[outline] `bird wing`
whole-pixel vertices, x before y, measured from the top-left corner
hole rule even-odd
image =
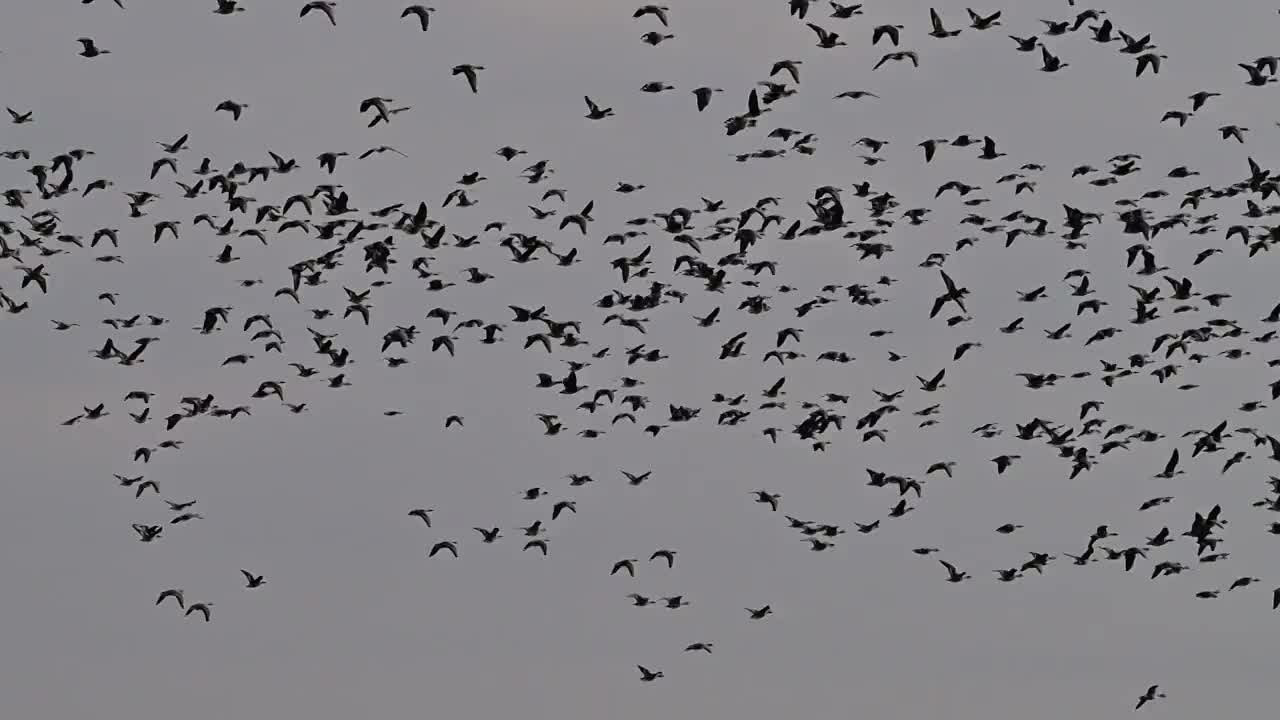
[[[940,270],[940,274],[949,295],[954,295],[958,294],[957,288],[952,278],[944,271]]]

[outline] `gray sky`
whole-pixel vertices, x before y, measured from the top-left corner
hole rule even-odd
[[[1066,19],[1082,8],[1035,0],[1008,7],[1000,29],[928,38],[928,3],[871,1],[861,17],[837,21],[816,1],[809,19],[841,33],[851,46],[823,51],[782,1],[670,3],[673,40],[651,48],[639,36],[661,26],[626,3],[440,3],[425,34],[389,0],[342,1],[335,29],[320,16],[297,17],[301,2],[245,2],[246,13],[221,18],[209,3],[10,0],[0,23],[0,100],[36,122],[2,127],[0,149],[29,148],[32,160],[0,161],[0,188],[31,187],[27,167],[75,146],[98,152],[77,165],[77,186],[104,176],[116,187],[30,205],[59,209],[65,233],[120,227],[124,265],[93,263],[103,246],[49,258],[50,294],[19,290],[21,272],[5,268],[0,287],[32,309],[2,318],[0,442],[7,480],[0,487],[0,702],[6,716],[29,718],[385,717],[408,712],[460,718],[868,716],[882,718],[1121,717],[1152,682],[1170,695],[1142,712],[1169,719],[1258,714],[1270,705],[1270,589],[1280,583],[1269,514],[1248,504],[1265,493],[1266,447],[1222,478],[1221,463],[1248,438],[1194,462],[1181,432],[1226,420],[1267,430],[1270,409],[1248,416],[1234,408],[1267,395],[1269,347],[1240,338],[1196,348],[1212,356],[1162,386],[1145,374],[1103,387],[1098,362],[1149,351],[1153,337],[1224,316],[1255,332],[1274,302],[1274,258],[1221,239],[1243,209],[1243,197],[1205,203],[1194,215],[1220,212],[1219,229],[1201,237],[1176,228],[1152,241],[1160,261],[1228,303],[1133,326],[1133,285],[1165,285],[1127,272],[1113,201],[1163,187],[1172,197],[1144,203],[1156,218],[1175,211],[1184,190],[1243,179],[1249,154],[1268,166],[1273,89],[1248,87],[1236,63],[1274,52],[1275,8],[1258,2],[1100,5],[1121,30],[1151,37],[1169,58],[1158,76],[1133,77],[1134,60],[1079,33],[1046,41],[1071,67],[1050,75],[1005,36],[1041,32],[1040,18]],[[288,283],[287,266],[333,246],[297,232],[233,240],[239,263],[212,262],[226,240],[190,223],[200,211],[228,216],[214,196],[185,201],[169,174],[146,180],[159,146],[189,132],[181,179],[206,155],[219,167],[268,164],[267,150],[298,159],[303,169],[241,190],[274,205],[321,182],[341,182],[361,210],[423,200],[451,232],[471,235],[493,219],[581,253],[582,265],[515,264],[490,231],[476,248],[434,250],[432,269],[459,286],[431,295],[409,271],[416,240],[399,238],[391,286],[373,291],[373,321],[311,320],[304,307],[343,307],[342,287],[367,288],[358,245],[300,307],[270,292]],[[758,317],[732,311],[752,289],[735,284],[717,298],[669,270],[681,248],[656,226],[621,248],[599,242],[629,219],[716,197],[732,212],[772,195],[788,218],[811,218],[803,203],[819,185],[841,186],[854,228],[867,227],[864,203],[847,189],[865,178],[909,207],[933,207],[926,224],[891,228],[886,260],[861,262],[836,234],[787,242],[770,233],[750,255],[779,262],[778,279],[759,278],[775,309]],[[1060,230],[1064,203],[1107,215],[1080,253],[1055,237],[1021,238],[1007,251],[999,234],[947,259],[946,270],[971,291],[972,322],[952,328],[925,318],[941,283],[920,261],[978,229],[956,224],[970,209],[995,219],[1018,208]],[[1105,400],[1104,417],[1171,436],[1110,453],[1073,482],[1049,447],[1012,438],[1013,424],[1040,417],[1074,425],[1081,401]],[[907,389],[885,443],[864,443],[850,424],[822,454],[787,433],[771,446],[759,430],[799,423],[801,400],[851,392],[850,421],[877,406],[872,390]],[[1154,551],[1128,575],[1115,562],[1070,566],[1095,526],[1108,523],[1126,548],[1168,525],[1175,535],[1216,502],[1224,505],[1226,562],[1198,565],[1188,539]],[[590,303],[620,283],[607,261],[653,245],[653,278],[690,293],[652,313],[647,336],[610,324]],[[614,407],[589,416],[534,378],[607,344],[614,352],[579,375],[594,390],[635,374],[652,405],[637,427],[608,425]],[[720,121],[744,110],[747,89],[783,57],[803,61],[798,95],[775,104],[756,130],[726,139]],[[584,350],[519,350],[531,327],[511,323],[507,305],[547,306],[552,318],[583,320]],[[169,317],[141,366],[125,367],[87,357],[110,334],[123,346],[153,328],[114,332],[99,321],[138,313]],[[507,325],[506,343],[484,347],[463,329],[456,358],[430,352],[432,306]],[[163,502],[119,487],[111,474],[144,475],[206,516],[142,545],[128,525],[169,521]],[[900,279],[876,309],[837,302],[798,321],[792,309],[827,284],[872,283],[884,273]],[[758,394],[785,373],[787,411],[757,411],[739,427],[716,427],[712,392]],[[349,388],[331,391],[305,326],[339,332],[354,356]],[[528,213],[548,186],[567,190],[566,214],[594,199],[596,219],[585,239]],[[159,424],[183,396],[207,393],[226,406],[253,402],[252,418],[190,420],[167,434]],[[866,486],[866,466],[928,480],[916,510],[898,521],[884,518],[897,493]],[[883,518],[879,531],[841,536],[831,552],[811,553],[782,514],[845,526]],[[785,145],[764,135],[779,125],[818,134],[817,154],[736,164],[731,154]],[[1144,171],[1103,189],[1069,178],[1071,167],[1138,152]],[[926,166],[916,142],[963,133],[994,136],[1008,157],[983,163],[974,149],[945,148]],[[869,46],[872,26],[899,23],[922,65],[870,68],[887,48]],[[551,524],[549,557],[521,551],[519,529],[572,497],[580,512]],[[376,354],[382,333],[398,324],[420,327],[407,367],[389,370]],[[1063,274],[1085,267],[1108,309],[1076,319]],[[239,327],[254,312],[269,312],[287,340],[285,355],[266,354]],[[316,154],[384,144],[409,155],[343,160],[332,179],[315,169]],[[804,326],[801,361],[760,364],[779,327]],[[215,605],[209,625],[152,601],[170,586]],[[1058,555],[1044,574],[1001,585],[991,571],[1023,562],[1033,550]],[[356,106],[374,94],[414,108],[371,130]],[[1222,92],[1182,128],[1158,120],[1197,89]],[[636,579],[607,575],[613,561],[677,548],[674,570],[642,561]],[[704,407],[701,418],[649,438],[639,428],[665,419],[668,402]],[[951,178],[982,186],[991,204],[971,209],[933,191]],[[302,416],[248,395],[264,379],[286,379],[286,399],[311,406]],[[1052,390],[1023,390],[1014,372],[1095,373]],[[610,429],[599,439],[543,436],[535,412],[558,413],[570,429]],[[458,178],[474,169],[491,179],[470,190],[475,208],[440,208]],[[1047,165],[1030,196],[994,180],[1030,161]],[[122,397],[133,388],[155,392],[151,423],[130,423]],[[213,304],[234,307],[228,330],[204,337],[189,330]],[[676,610],[629,607],[626,594],[685,595],[692,605]],[[863,135],[888,140],[882,165],[864,167],[850,143]],[[933,546],[976,579],[954,586],[918,546]],[[672,359],[625,369],[622,349],[644,341]],[[187,443],[142,465],[129,461],[133,449],[171,437]],[[129,220],[122,191],[161,192],[143,219]],[[749,329],[747,358],[717,362],[718,344]],[[520,168],[545,157],[557,172],[538,186],[519,179]],[[1244,575],[1264,581],[1210,601],[1193,597]],[[483,65],[476,96],[448,70],[459,62]],[[112,415],[65,429],[57,423],[101,401]],[[920,431],[909,412],[942,401],[941,424]],[[1191,564],[1181,576],[1148,581],[1153,559]],[[151,243],[153,222],[181,219],[181,239]],[[945,366],[948,388],[930,397],[914,381]],[[1176,441],[1187,475],[1155,480]],[[584,119],[584,93],[618,114],[597,124]],[[691,88],[724,87],[704,114],[694,112]],[[949,27],[967,27],[963,4],[936,2]],[[462,558],[425,557],[438,539],[458,539]],[[224,98],[250,104],[240,123],[212,109]],[[1072,320],[1075,338],[1048,344],[1040,331]],[[751,501],[755,488],[783,494],[779,513]],[[113,53],[90,60],[76,55],[82,35]],[[1227,123],[1252,128],[1242,146],[1215,133]],[[1025,458],[1000,477],[988,459],[1005,452]],[[497,275],[484,286],[460,282],[471,264]],[[472,527],[498,525],[508,537],[484,546]],[[718,305],[724,322],[706,331],[691,320]],[[814,363],[825,349],[847,350],[854,364]],[[239,568],[266,574],[265,587],[245,591]],[[987,421],[1009,430],[987,441],[967,432]],[[436,508],[432,529],[404,513],[418,505]],[[1087,349],[1083,340],[1106,325],[1124,332]],[[1025,306],[1014,293],[1041,285],[1050,297]],[[958,463],[954,479],[923,471],[944,458]],[[881,100],[831,101],[851,88],[876,92]],[[951,349],[969,339],[986,345],[952,364]],[[506,143],[530,152],[508,164],[492,153]],[[629,487],[618,470],[654,472],[642,487]],[[1191,271],[1194,254],[1211,245],[1226,251]],[[316,379],[295,378],[289,360],[321,368]],[[660,682],[640,683],[636,663],[666,672]],[[753,623],[742,609],[767,604],[776,614]],[[1164,178],[1178,164],[1203,173],[1187,181]],[[1021,314],[1027,329],[1014,336],[994,332]],[[650,96],[638,87],[660,79],[678,89]],[[1232,346],[1253,351],[1239,362],[1212,355]],[[569,488],[566,473],[591,473],[596,483]],[[620,179],[648,187],[630,196],[611,191]],[[1142,501],[1167,494],[1174,502],[1139,514]],[[681,652],[697,640],[715,643],[714,655]],[[219,366],[240,351],[257,355],[247,366]],[[535,503],[516,496],[533,485],[551,493]],[[730,251],[727,239],[703,250],[711,261]],[[0,218],[26,229],[17,209],[1,208]],[[466,416],[465,429],[442,430],[452,413]],[[1008,537],[993,530],[1007,521],[1027,526]],[[115,309],[94,298],[105,290],[120,293]],[[55,334],[52,318],[82,324]]]

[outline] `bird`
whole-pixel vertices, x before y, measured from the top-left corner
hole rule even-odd
[[[460,64],[452,67],[451,74],[455,76],[460,74],[464,76],[473,94],[478,92],[477,83],[478,72],[486,69],[482,66],[467,64]]]
[[[436,11],[435,8],[418,4],[420,5],[410,5],[403,10],[400,16],[401,18],[416,17],[420,24],[421,30],[424,32],[428,31],[430,14]]]
[[[239,121],[244,110],[249,108],[249,104],[240,103],[230,100],[224,100],[216,106],[215,111],[226,111],[231,113],[234,121]]]
[[[982,16],[971,9],[965,8],[970,18],[971,22],[970,28],[977,30],[986,30],[1000,25],[1001,11],[997,11],[986,16]]]
[[[956,567],[947,561],[939,560],[939,561],[948,572],[948,582],[957,583],[969,578],[967,572],[958,571]]]
[[[651,562],[660,558],[667,560],[668,568],[673,568],[676,551],[667,549],[658,549],[650,556],[649,561]]]
[[[110,50],[100,49],[92,38],[84,37],[77,40],[81,45],[82,49],[80,55],[86,58],[92,58],[111,53]]]
[[[593,120],[598,120],[613,116],[614,112],[612,108],[602,108],[595,103],[590,97],[584,95],[584,99],[588,107],[588,111],[587,118]]]
[[[756,498],[756,502],[770,505],[772,510],[776,512],[781,498],[781,494],[772,493],[762,490],[752,491]]]
[[[199,612],[203,615],[205,622],[209,622],[211,618],[211,611],[213,604],[212,602],[199,602],[188,605],[184,614],[184,615],[188,616],[195,612]]]
[[[447,550],[456,558],[458,557],[458,550],[456,544],[452,541],[445,540],[435,543],[431,548],[427,557],[433,557],[440,552]]]
[[[156,606],[162,604],[165,599],[172,597],[175,601],[180,609],[185,609],[184,591],[179,588],[177,589],[168,589],[161,592],[155,602]]]
[[[640,6],[633,14],[633,18],[641,18],[647,15],[651,15],[658,19],[665,28],[669,25],[668,17],[669,7],[651,4]]]
[[[333,0],[312,0],[304,5],[300,13],[300,17],[305,17],[309,12],[316,11],[323,13],[328,19],[332,26],[336,26],[335,11],[337,3]]]
[[[697,110],[700,112],[704,111],[710,104],[712,98],[715,93],[723,92],[723,89],[704,86],[695,89],[691,92],[695,95]]]
[[[1159,691],[1159,685],[1151,685],[1139,698],[1134,710],[1139,710],[1146,704],[1160,698],[1166,698],[1165,694]]]
[[[1069,63],[1063,61],[1057,56],[1050,52],[1047,47],[1042,44],[1040,46],[1042,61],[1042,67],[1039,69],[1043,72],[1057,72],[1069,66]]]
[[[959,34],[961,30],[953,30],[949,31],[945,29],[941,19],[935,9],[930,8],[930,21],[932,29],[929,34],[936,38],[948,38],[953,37]]]
[[[1166,55],[1154,53],[1145,53],[1138,56],[1135,75],[1140,77],[1146,68],[1149,66],[1154,74],[1159,74],[1161,66],[1161,61],[1167,59]]]

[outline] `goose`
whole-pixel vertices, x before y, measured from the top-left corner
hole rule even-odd
[[[304,17],[309,13],[313,11],[318,11],[323,13],[329,20],[332,26],[336,26],[336,21],[334,13],[337,3],[333,0],[314,0],[305,4],[300,13],[299,17]]]
[[[965,8],[971,20],[971,28],[977,30],[986,30],[1000,25],[1001,11],[997,11],[985,17],[980,15],[971,9]]]
[[[104,50],[97,47],[95,41],[91,38],[84,37],[77,40],[82,46],[82,50],[79,54],[83,57],[88,58],[92,58],[111,53],[111,50]]]
[[[1246,83],[1247,85],[1256,86],[1262,86],[1276,81],[1275,77],[1264,75],[1262,70],[1258,67],[1242,63],[1237,66],[1241,68],[1250,76]]]
[[[900,32],[905,27],[901,25],[892,25],[887,24],[877,26],[873,29],[872,36],[872,46],[876,45],[882,37],[887,37],[893,46],[898,46],[900,39]]]
[[[930,21],[932,29],[929,35],[933,37],[943,39],[953,37],[959,34],[960,30],[947,31],[944,26],[941,19],[935,9],[930,8]]]
[[[781,498],[781,493],[776,493],[772,494],[764,490],[751,491],[756,497],[756,503],[769,504],[772,510],[776,512]]]
[[[160,593],[155,602],[155,605],[161,605],[165,599],[170,597],[174,598],[180,609],[185,609],[184,592],[181,588],[164,590]]]
[[[832,13],[829,17],[840,19],[849,19],[857,15],[862,15],[862,4],[856,4],[845,6],[831,0]]]
[[[704,111],[709,105],[714,94],[723,92],[723,89],[704,86],[697,88],[692,91],[695,97],[696,105],[698,112]]]
[[[1178,469],[1179,459],[1179,451],[1176,447],[1172,452],[1170,457],[1162,471],[1152,477],[1163,479],[1170,479],[1178,475],[1185,474],[1185,471]]]
[[[923,391],[928,392],[935,392],[940,389],[947,387],[943,380],[945,373],[945,367],[936,373],[933,377],[927,380],[922,377],[918,376],[917,377]]]
[[[672,568],[674,564],[674,558],[676,554],[676,550],[663,549],[659,549],[650,556],[649,561],[652,562],[658,558],[662,558],[666,560],[669,568]]]
[[[403,10],[400,16],[402,19],[412,16],[416,16],[420,23],[421,31],[428,31],[430,13],[435,12],[435,8],[422,5],[411,5]]]
[[[1001,153],[996,151],[996,144],[994,139],[989,136],[984,136],[983,141],[983,148],[982,152],[978,157],[984,160],[991,160],[1006,156],[1006,153]]]
[[[188,616],[195,612],[200,612],[204,617],[205,622],[209,622],[211,614],[212,602],[201,602],[190,605],[185,611],[184,616]]]
[[[446,550],[452,553],[455,558],[458,557],[458,550],[456,545],[453,541],[445,540],[434,544],[430,550],[428,557],[433,557],[442,550]]]
[[[931,464],[926,471],[926,475],[927,475],[940,471],[945,473],[949,478],[953,477],[953,471],[956,463],[952,461],[942,461]]]
[[[669,26],[668,16],[669,8],[666,6],[662,6],[651,4],[642,6],[633,12],[632,18],[641,18],[647,15],[652,15],[657,18],[664,27]]]
[[[667,40],[674,39],[675,35],[661,33],[654,31],[650,31],[641,36],[642,41],[647,44],[655,47],[663,42]]]
[[[1024,38],[1012,35],[1007,36],[1017,43],[1017,49],[1021,52],[1033,52],[1040,44],[1038,36],[1034,35]]]
[[[969,578],[969,576],[967,572],[958,571],[956,567],[947,561],[939,560],[940,562],[948,572],[948,582],[957,583]]]
[[[478,92],[477,85],[477,73],[485,69],[483,66],[467,64],[460,64],[453,67],[450,74],[455,76],[460,74],[464,76],[473,94]]]
[[[239,121],[244,110],[249,108],[248,103],[239,103],[230,99],[221,101],[215,108],[215,112],[222,111],[231,112],[234,121]]]
[[[1157,699],[1167,697],[1164,693],[1158,691],[1159,685],[1151,685],[1146,691],[1138,700],[1135,710],[1141,709],[1144,705]]]
[[[586,117],[592,120],[598,120],[613,116],[614,112],[612,108],[602,108],[595,103],[589,96],[583,96],[589,111]]]
[[[187,149],[187,142],[189,138],[189,134],[184,134],[172,143],[167,143],[160,141],[156,141],[156,144],[160,145],[165,152],[169,154],[175,154]],[[143,202],[149,201],[158,197],[145,193]]]
[[[1137,61],[1135,76],[1140,77],[1146,68],[1149,66],[1154,74],[1159,74],[1161,67],[1161,61],[1167,59],[1166,55],[1154,53],[1145,53],[1138,56]]]
[[[913,67],[919,67],[919,58],[917,53],[913,51],[896,51],[884,55],[873,67],[873,71],[877,70],[887,62],[908,60],[912,63]]]
[[[634,474],[624,470],[620,471],[627,479],[629,484],[633,486],[637,486],[641,484],[652,475],[652,470],[638,474]]]
[[[840,46],[844,46],[848,44],[844,41],[839,39],[839,34],[835,32],[829,31],[813,23],[807,23],[807,26],[817,34],[817,47],[827,49],[831,49]],[[798,76],[793,72],[793,77],[798,83]]]
[[[1056,72],[1069,66],[1069,63],[1064,62],[1058,57],[1052,54],[1044,44],[1040,46],[1042,57],[1042,67],[1039,69],[1043,72]]]

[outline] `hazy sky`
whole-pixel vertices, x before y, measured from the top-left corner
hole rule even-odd
[[[1146,374],[1103,387],[1098,362],[1150,351],[1153,337],[1225,316],[1254,331],[1274,303],[1275,259],[1221,238],[1245,207],[1242,197],[1206,204],[1192,214],[1220,213],[1219,229],[1203,237],[1172,230],[1152,242],[1160,260],[1207,292],[1230,292],[1226,306],[1133,326],[1133,285],[1165,285],[1127,270],[1113,201],[1165,187],[1172,197],[1143,204],[1162,218],[1188,189],[1242,180],[1248,155],[1269,164],[1274,88],[1247,87],[1237,63],[1274,52],[1278,15],[1264,2],[1099,4],[1130,35],[1150,34],[1167,58],[1159,76],[1133,77],[1134,60],[1080,32],[1046,41],[1071,67],[1052,75],[1011,42],[1083,8],[1035,0],[1008,5],[1001,28],[929,38],[927,2],[867,2],[864,16],[839,21],[815,1],[809,19],[842,34],[850,46],[824,51],[782,0],[670,2],[672,40],[651,48],[639,36],[661,25],[620,2],[440,2],[426,34],[390,0],[342,0],[336,29],[295,2],[244,1],[247,12],[223,18],[210,2],[9,0],[0,14],[0,104],[34,113],[34,124],[2,126],[0,150],[29,148],[32,160],[0,161],[0,188],[31,187],[27,167],[77,146],[98,152],[77,165],[77,186],[104,176],[116,187],[0,212],[22,230],[21,213],[57,207],[67,233],[119,227],[124,265],[94,263],[103,246],[49,258],[50,294],[18,289],[21,272],[5,268],[0,287],[32,308],[0,319],[0,453],[0,716],[35,720],[284,717],[612,718],[945,717],[952,719],[1122,717],[1150,683],[1170,695],[1142,712],[1169,719],[1256,716],[1270,708],[1275,635],[1269,591],[1280,582],[1269,514],[1248,505],[1266,492],[1267,452],[1220,476],[1228,451],[1192,461],[1183,432],[1226,420],[1267,431],[1272,412],[1235,413],[1241,402],[1267,397],[1269,347],[1239,338],[1197,350],[1251,349],[1240,362],[1214,356],[1161,386]],[[450,231],[470,236],[492,220],[581,252],[582,265],[515,264],[490,231],[476,248],[427,251],[399,238],[391,286],[373,291],[373,320],[311,320],[305,307],[344,307],[342,288],[367,289],[358,242],[325,286],[305,289],[300,306],[270,293],[289,282],[287,266],[333,246],[298,232],[232,240],[240,262],[212,262],[226,240],[191,224],[197,213],[229,214],[212,195],[186,201],[168,173],[146,179],[160,146],[189,131],[181,179],[206,155],[219,167],[268,164],[267,150],[298,159],[302,169],[240,191],[274,205],[321,182],[341,182],[361,210],[423,200]],[[656,227],[622,247],[599,243],[628,219],[721,198],[730,213],[773,195],[788,218],[811,218],[804,204],[821,185],[841,186],[854,227],[867,227],[864,205],[847,188],[865,179],[909,208],[933,207],[925,225],[893,227],[886,260],[861,262],[836,234],[785,242],[771,231],[751,257],[778,261],[778,276],[713,297],[669,269],[683,248]],[[1023,238],[1006,250],[999,234],[947,259],[946,270],[970,289],[971,324],[925,321],[940,281],[918,263],[978,229],[956,223],[971,210],[995,219],[1017,208],[1061,226],[1064,203],[1105,214],[1084,252],[1065,250],[1059,237]],[[1070,566],[1096,525],[1109,524],[1126,548],[1168,526],[1176,535],[1216,502],[1224,506],[1226,563],[1199,566],[1186,539],[1150,554],[1193,566],[1180,576],[1149,582],[1151,564]],[[1013,424],[1039,417],[1076,425],[1080,402],[1103,399],[1106,420],[1164,432],[1172,439],[1111,452],[1075,481],[1048,447],[1012,438]],[[878,406],[872,390],[907,390],[883,445],[848,427],[823,454],[786,433],[772,446],[759,433],[767,424],[789,430],[824,392],[851,392],[850,420]],[[573,409],[587,398],[534,389],[535,376],[605,345],[615,351],[580,374],[591,389],[642,376],[652,408],[636,428]],[[647,336],[610,324],[591,302],[620,284],[608,261],[653,246],[653,276],[690,294],[651,313]],[[745,108],[746,91],[779,59],[803,60],[798,95],[775,104],[756,130],[728,139],[720,122]],[[530,327],[510,323],[509,303],[583,321],[584,350],[520,350]],[[456,358],[430,352],[432,306],[507,325],[507,342],[486,347],[463,329]],[[827,284],[872,283],[884,273],[900,279],[875,309],[838,302],[798,320],[792,310]],[[778,376],[787,375],[787,411],[757,411],[739,427],[716,427],[712,393],[749,394],[749,410]],[[225,406],[253,403],[252,418],[190,420],[170,434],[159,424],[183,396],[208,393]],[[916,510],[898,521],[884,517],[897,492],[865,486],[867,466],[928,480]],[[843,535],[831,552],[811,553],[782,514],[845,526],[883,518],[876,533]],[[349,388],[332,391],[305,327],[335,332],[353,353]],[[1103,189],[1069,177],[1072,166],[1140,152],[1144,171]],[[111,474],[146,474],[169,500],[197,499],[204,520],[171,527],[161,499],[119,487]],[[732,154],[785,145],[764,135],[779,126],[818,134],[817,153],[736,164]],[[916,142],[963,133],[993,136],[1009,157],[979,162],[975,148],[945,148],[926,166]],[[580,511],[550,525],[550,556],[521,551],[520,531],[565,497]],[[920,51],[920,69],[898,62],[870,71],[887,47],[869,45],[872,27],[904,24],[902,48]],[[135,368],[88,358],[108,335],[124,346],[144,333],[161,337]],[[398,324],[420,327],[406,367],[389,370],[376,353],[382,333]],[[1086,267],[1107,309],[1078,319],[1063,274]],[[285,355],[265,354],[240,326],[256,312],[269,312],[287,340]],[[804,327],[800,359],[781,368],[759,361],[782,326]],[[170,586],[215,606],[210,624],[152,602]],[[1023,562],[1032,550],[1058,555],[1044,574],[1002,585],[991,571]],[[1159,118],[1199,89],[1222,92],[1182,129]],[[413,108],[370,130],[356,106],[376,94]],[[247,396],[264,379],[286,379],[286,399],[311,406],[303,415]],[[703,406],[702,417],[649,438],[639,428],[665,419],[667,403]],[[991,204],[971,209],[934,190],[951,178],[982,186]],[[1029,161],[1046,165],[1033,195],[994,181]],[[1032,392],[1014,372],[1094,373],[1094,377]],[[149,424],[130,423],[122,397],[135,388],[157,393]],[[422,253],[454,288],[431,295],[407,268]],[[439,207],[460,176],[478,169],[473,208]],[[234,307],[228,329],[205,337],[189,330],[215,304]],[[536,222],[528,210],[550,186],[568,192],[558,217]],[[683,595],[693,604],[678,610],[630,607],[626,594]],[[597,208],[586,238],[552,223],[591,200]],[[169,326],[113,332],[101,319],[162,314]],[[644,341],[672,359],[625,368],[623,349]],[[976,579],[952,586],[936,560],[911,554],[928,545]],[[145,218],[130,220],[123,190],[162,193]],[[131,462],[132,449],[170,437],[186,442],[143,465]],[[747,358],[716,361],[718,344],[749,329]],[[1264,582],[1210,601],[1193,597],[1244,575]],[[860,136],[890,140],[876,168],[861,164]],[[101,401],[113,415],[66,429],[59,422]],[[449,69],[462,62],[484,66],[475,96]],[[330,179],[314,167],[323,150],[352,152]],[[921,431],[910,411],[941,401],[941,424]],[[535,412],[558,413],[572,432],[545,438]],[[151,243],[153,222],[181,219],[181,239]],[[1154,480],[1176,442],[1188,474]],[[945,367],[948,388],[930,397],[914,379]],[[597,124],[584,119],[584,93],[618,114]],[[701,84],[725,89],[700,115],[689,92]],[[518,171],[546,158],[556,174],[531,186]],[[935,2],[950,27],[968,26],[963,3]],[[743,296],[770,295],[766,315],[733,312]],[[461,559],[425,556],[438,539],[459,540]],[[642,561],[660,546],[680,551],[673,570]],[[636,580],[607,574],[613,561],[641,557]],[[159,541],[142,545],[129,525],[167,524]],[[1048,344],[1041,331],[1071,320],[1075,339]],[[250,104],[240,123],[213,108],[225,98]],[[755,488],[783,494],[779,513],[751,501]],[[112,54],[82,59],[75,38],[87,36]],[[988,459],[1005,452],[1025,458],[1000,477]],[[1217,136],[1227,123],[1250,127],[1244,146]],[[691,320],[719,304],[723,323],[707,331]],[[472,527],[497,525],[508,537],[486,546]],[[853,364],[814,363],[827,348],[850,352]],[[982,441],[968,431],[988,421],[1011,431]],[[461,281],[472,264],[497,276],[478,287]],[[358,162],[353,156],[382,143],[404,151]],[[240,567],[267,575],[265,587],[244,590]],[[1106,325],[1124,332],[1086,349],[1084,339]],[[1014,293],[1041,285],[1050,297],[1026,306]],[[957,462],[954,480],[924,470],[944,458]],[[638,90],[645,81],[669,81],[677,90],[652,96]],[[505,143],[530,152],[510,164],[493,155]],[[985,345],[952,364],[951,350],[966,339]],[[1194,254],[1211,245],[1226,251],[1191,271]],[[654,472],[641,487],[629,487],[618,470]],[[635,664],[665,671],[663,680],[642,684]],[[1204,173],[1187,181],[1164,178],[1178,164]],[[874,91],[881,99],[831,100],[850,89]],[[290,360],[321,368],[311,380],[295,377]],[[1014,336],[994,332],[1021,314],[1027,329]],[[767,604],[776,614],[754,623],[743,609]],[[1167,494],[1175,502],[1138,514],[1142,501]],[[591,473],[596,483],[569,488],[566,473]],[[714,655],[681,652],[697,640],[715,643]],[[612,192],[619,180],[648,186],[632,196]],[[435,507],[433,529],[405,512]],[[527,503],[518,492],[537,485],[550,497]],[[257,355],[247,366],[220,366],[241,351]],[[610,430],[595,441],[573,435],[583,426]],[[730,251],[726,240],[703,249],[711,261]],[[69,333],[52,332],[51,319],[81,323]],[[456,412],[467,426],[443,431],[443,418]],[[993,530],[1007,521],[1027,526],[1008,537]]]

